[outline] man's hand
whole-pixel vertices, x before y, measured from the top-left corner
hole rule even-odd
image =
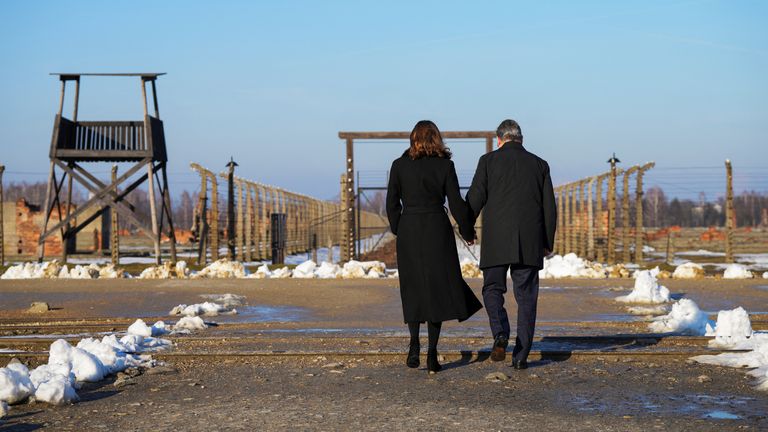
[[[551,255],[552,253],[552,251],[546,248],[544,248],[544,256],[547,257]]]
[[[475,244],[477,237],[476,231],[473,231],[473,237],[472,239],[467,241],[467,243],[469,246],[473,246]]]

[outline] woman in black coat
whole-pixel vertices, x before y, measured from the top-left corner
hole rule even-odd
[[[407,365],[412,368],[419,367],[419,328],[421,322],[428,322],[429,346],[427,360],[428,371],[433,373],[442,369],[437,360],[437,343],[442,322],[455,319],[463,322],[483,307],[461,276],[454,232],[444,205],[447,198],[451,213],[458,224],[462,237],[470,243],[475,239],[470,209],[461,197],[457,178],[450,151],[445,147],[437,127],[432,121],[419,121],[410,134],[410,148],[392,164],[387,193],[387,212],[391,230],[397,237],[396,249],[404,320],[408,325],[411,337]]]

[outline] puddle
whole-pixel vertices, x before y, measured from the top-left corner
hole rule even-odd
[[[224,322],[268,323],[281,322],[296,322],[307,321],[311,315],[308,309],[291,306],[277,306],[256,305],[242,306],[237,307],[237,315],[221,316],[217,317],[217,321]]]
[[[703,417],[705,418],[718,419],[734,420],[741,419],[741,417],[737,415],[724,411],[717,410],[706,413]]]

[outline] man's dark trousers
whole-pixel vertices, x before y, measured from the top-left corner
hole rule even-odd
[[[502,334],[508,338],[510,334],[510,327],[507,313],[504,307],[504,295],[507,290],[507,270],[510,270],[514,294],[518,307],[516,340],[513,355],[514,360],[519,361],[526,360],[531,349],[535,326],[539,285],[539,268],[532,266],[514,264],[483,268],[484,284],[482,292],[485,308],[489,317],[490,325],[494,338]]]

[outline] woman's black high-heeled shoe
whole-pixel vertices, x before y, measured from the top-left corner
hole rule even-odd
[[[420,344],[410,344],[409,350],[406,362],[406,365],[410,368],[418,368],[420,364]]]
[[[429,374],[433,374],[439,372],[442,368],[438,361],[438,354],[436,349],[429,349],[427,357],[427,367]]]

